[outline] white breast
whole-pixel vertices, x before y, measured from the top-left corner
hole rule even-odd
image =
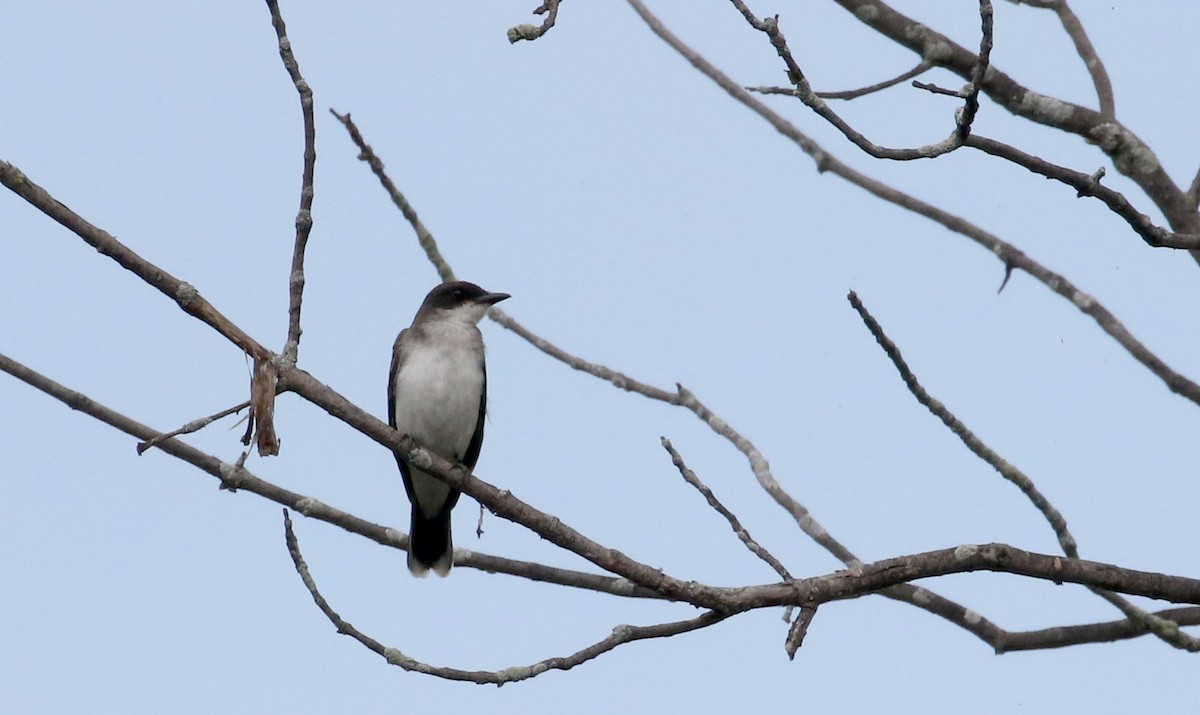
[[[394,379],[396,429],[413,437],[425,447],[450,461],[461,461],[471,441],[478,419],[483,386],[482,341],[479,331],[473,325],[451,324],[426,330],[426,340],[414,341],[405,347],[403,364]],[[414,468],[412,475],[422,509],[429,514],[436,512],[444,501],[449,490],[447,486],[431,477],[419,476]]]

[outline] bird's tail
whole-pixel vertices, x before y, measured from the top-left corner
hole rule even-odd
[[[451,569],[453,560],[453,550],[450,513],[449,509],[432,517],[425,517],[415,505],[412,509],[409,548],[407,562],[408,569],[414,576],[423,577],[431,569],[440,576],[445,577]]]

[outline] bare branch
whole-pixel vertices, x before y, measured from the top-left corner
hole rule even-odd
[[[818,171],[832,173],[884,200],[923,216],[984,246],[1004,263],[1006,272],[1016,268],[1024,271],[1061,296],[1069,300],[1154,374],[1164,381],[1169,389],[1200,405],[1200,386],[1173,370],[1143,345],[1095,298],[1080,290],[1064,277],[1046,268],[1009,243],[969,222],[868,176],[842,163],[792,124],[765,105],[675,36],[638,0],[627,0],[652,31],[734,98],[761,116],[779,132],[793,141],[815,161]]]
[[[384,165],[364,139],[348,113],[341,115],[331,108],[329,112],[340,121],[349,133],[352,140],[359,149],[358,159],[366,162],[388,193],[393,202],[413,228],[417,235],[419,242],[444,283],[456,280],[453,270],[442,256],[434,238],[420,220],[415,210],[385,172]]]
[[[256,477],[241,465],[227,463],[140,423],[46,377],[0,353],[0,369],[70,407],[141,440],[153,441],[156,448],[194,466],[219,480],[223,489],[244,490],[387,547],[403,550],[408,548],[408,536],[393,529],[367,521],[310,497],[293,492]],[[601,592],[624,597],[662,599],[661,595],[623,579],[553,567],[458,549],[454,565],[490,572],[503,573],[543,582]]]
[[[736,535],[749,551],[769,565],[782,579],[789,580],[793,578],[780,561],[753,539],[737,517],[721,503],[708,486],[704,484],[684,462],[682,457],[666,437],[660,437],[662,445],[670,455],[674,464],[686,482],[700,492],[712,508],[725,518]]]
[[[761,487],[782,507],[791,515],[803,532],[843,563],[852,568],[861,565],[862,561],[830,534],[811,514],[807,509],[784,490],[772,474],[769,463],[757,448],[725,421],[713,413],[689,391],[681,385],[677,385],[681,405],[692,411],[715,432],[728,440],[746,456],[755,477]]]
[[[1071,626],[1063,626],[1033,631],[1008,633],[1004,639],[1004,652],[1035,650],[1069,647],[1081,644],[1111,642],[1139,637],[1148,633],[1146,626],[1133,620],[1126,619],[1117,621]],[[1151,614],[1156,618],[1183,626],[1200,625],[1200,607],[1186,607],[1158,611]]]
[[[559,7],[561,0],[546,0],[532,12],[537,15],[545,14],[546,18],[540,27],[527,23],[508,28],[507,35],[509,42],[514,44],[520,40],[533,41],[546,34],[555,24]]]
[[[989,447],[951,412],[943,403],[933,397],[922,387],[902,356],[898,348],[863,304],[855,292],[851,291],[848,295],[849,301],[877,342],[900,374],[906,386],[921,405],[925,407],[947,427],[968,449],[1021,491],[1045,518],[1053,530],[1062,549],[1068,556],[1077,556],[1077,542],[1069,531],[1064,517],[1039,490],[1031,479]]]
[[[929,70],[933,66],[928,62],[923,60],[911,69],[891,79],[853,90],[817,92],[817,96],[824,99],[850,100],[873,93],[877,92],[918,76]]]
[[[138,443],[136,452],[140,455],[163,440],[173,438],[185,434],[189,434],[200,430],[219,419],[241,411],[250,405],[250,401],[248,400],[205,417],[190,421],[174,431],[158,435],[150,439]]]
[[[933,83],[926,83],[914,80],[911,85],[915,88],[924,90],[934,94],[949,96],[961,99],[966,99],[969,93],[963,90],[955,90],[943,88]]]
[[[1033,91],[1017,82],[994,65],[987,71],[981,90],[991,99],[1011,113],[1037,123],[1075,134],[1096,145],[1111,159],[1118,170],[1133,181],[1154,201],[1173,229],[1187,233],[1200,233],[1200,217],[1167,172],[1150,147],[1136,135],[1109,115]],[[944,68],[969,79],[977,63],[978,56],[924,24],[898,12],[882,0],[835,0],[837,4],[852,14],[855,18],[883,36]],[[1200,251],[1192,251],[1193,258],[1200,262]]]
[[[920,75],[933,66],[922,59],[916,66],[893,78],[852,90],[838,91],[819,91],[815,94],[823,99],[851,100],[883,90]],[[745,87],[749,91],[762,94],[778,94],[794,96],[794,87]]]
[[[975,545],[971,544],[882,560],[867,564],[860,568],[787,582],[737,588],[727,602],[732,610],[791,605],[818,605],[832,601],[852,599],[876,592],[885,587],[924,578],[981,571],[1016,574],[1053,583],[1065,582],[1178,603],[1200,604],[1200,579],[1127,569],[1102,562],[1029,552],[1006,544],[992,543]]]
[[[1078,18],[1073,12],[1065,0],[1009,0],[1015,4],[1054,10],[1068,35],[1074,44],[1078,55],[1083,61],[1091,77],[1097,94],[1100,112],[1109,116],[1115,116],[1115,102],[1113,89],[1105,67]]]
[[[1200,249],[1200,234],[1179,234],[1155,225],[1149,216],[1138,211],[1121,193],[1107,187],[1099,182],[1104,171],[1089,175],[1056,165],[1011,146],[976,134],[967,139],[966,145],[1022,166],[1032,172],[1058,181],[1075,188],[1079,197],[1088,196],[1098,198],[1114,213],[1123,218],[1138,235],[1150,246],[1183,249]]]
[[[46,215],[74,233],[100,253],[110,258],[177,303],[181,309],[207,324],[255,359],[270,359],[274,355],[234,324],[199,294],[195,287],[179,279],[135,253],[110,234],[88,222],[31,180],[15,166],[0,159],[0,182]]]
[[[551,357],[579,370],[609,382],[619,388],[672,404],[683,405],[744,454],[758,483],[796,522],[807,535],[847,566],[858,567],[864,563],[829,533],[806,508],[783,489],[773,475],[768,462],[753,444],[705,406],[689,391],[678,385],[673,393],[640,382],[624,374],[572,355],[530,331],[498,308],[493,308],[489,314],[497,323],[514,332]],[[1006,632],[979,614],[926,588],[901,583],[880,592],[887,597],[921,608],[973,634],[1000,652]],[[394,197],[399,193],[385,171],[382,162],[370,149],[352,123],[344,122],[362,153],[360,157],[367,161],[385,189]],[[432,262],[449,273],[450,268],[441,257],[427,229],[418,222],[413,225]],[[801,133],[792,134],[780,127],[781,132],[799,142],[807,140]],[[820,150],[814,143],[809,143],[810,148]],[[841,165],[834,162],[835,171]]]
[[[817,607],[802,607],[798,615],[791,625],[785,643],[785,651],[790,659],[794,660],[795,655],[801,646],[817,610]]]
[[[294,392],[426,472],[481,503],[496,515],[529,529],[548,541],[587,560],[604,570],[651,589],[672,600],[682,600],[707,609],[725,611],[724,594],[718,589],[703,586],[668,575],[663,570],[646,565],[587,537],[557,518],[539,510],[515,496],[511,491],[501,490],[472,474],[462,466],[449,461],[423,448],[408,435],[402,435],[297,367],[279,375],[284,389]]]
[[[496,671],[468,671],[454,668],[430,665],[417,660],[395,648],[385,646],[360,631],[335,612],[319,591],[300,550],[287,509],[283,509],[286,543],[295,568],[317,606],[336,628],[338,633],[350,636],[368,649],[384,658],[390,664],[407,670],[454,681],[462,681],[499,686],[532,678],[550,670],[568,670],[591,660],[624,644],[640,640],[668,637],[710,626],[720,622],[729,616],[710,611],[692,619],[649,626],[637,626],[621,625],[614,628],[611,635],[592,645],[568,656],[549,658],[527,666],[511,667]]]
[[[590,362],[566,352],[552,343],[530,331],[498,307],[493,307],[489,312],[489,317],[498,324],[520,336],[540,351],[572,368],[609,382],[618,388],[671,404],[681,404],[679,395],[639,381],[625,374],[602,365]]]
[[[1089,585],[1089,589],[1119,609],[1131,623],[1157,637],[1164,642],[1178,649],[1190,652],[1200,652],[1200,639],[1194,638],[1181,630],[1178,623],[1158,616],[1136,606],[1122,596],[1105,589]]]
[[[831,595],[821,586],[807,587],[813,579],[781,585],[806,584],[804,589],[783,600],[774,585],[733,589],[724,589],[679,580],[587,538],[558,519],[534,508],[507,491],[502,491],[448,461],[419,447],[408,435],[401,435],[317,381],[297,367],[280,376],[285,388],[299,394],[378,443],[487,506],[494,514],[527,527],[543,538],[590,561],[605,570],[652,589],[672,600],[683,600],[703,608],[727,613],[744,609],[789,605],[810,605],[832,599],[850,598],[920,578],[980,570],[1003,571],[1057,582],[1064,581],[1100,587],[1111,591],[1200,604],[1200,580],[1146,573],[1094,562],[1033,554],[1004,545],[973,546],[879,562],[852,571],[852,577],[869,577]],[[855,590],[870,583],[869,591]]]
[[[1019,488],[1050,524],[1064,553],[1071,558],[1079,558],[1076,540],[1067,528],[1066,520],[1040,491],[1029,477],[1001,457],[969,429],[942,403],[930,395],[920,384],[908,366],[894,342],[887,337],[882,328],[861,302],[855,292],[851,290],[848,299],[878,343],[893,363],[910,391],[918,401],[937,417],[977,456],[991,466],[1005,479]],[[1143,625],[1145,629],[1175,647],[1192,651],[1200,650],[1200,642],[1179,631],[1178,625],[1158,618],[1138,608],[1120,596],[1092,587],[1093,591],[1123,612],[1131,622]]]
[[[788,78],[794,87],[793,94],[817,114],[833,125],[858,147],[875,158],[898,160],[911,160],[936,157],[959,148],[970,134],[970,128],[979,107],[978,98],[983,79],[987,70],[993,41],[993,9],[990,0],[980,0],[980,8],[982,36],[978,58],[970,75],[971,81],[969,88],[963,95],[964,105],[956,117],[955,130],[944,141],[913,149],[891,149],[873,143],[833,111],[810,86],[792,55],[778,24],[778,17],[759,20],[741,0],[731,0],[751,26],[767,34],[773,46],[786,65]]]
[[[979,570],[997,570],[1050,580],[1085,583],[1110,588],[1117,584],[1129,593],[1189,602],[1200,599],[1200,581],[1122,569],[1109,565],[1031,554],[1002,545],[961,547],[883,561],[852,570],[806,580],[744,589],[723,589],[737,594],[732,610],[789,605],[812,605],[832,599],[854,598],[875,591],[917,604],[977,634],[1001,653],[1008,648],[1005,641],[1009,634],[977,615],[926,590],[898,581]],[[386,546],[406,548],[407,538],[395,532],[256,478],[242,467],[225,463],[175,439],[163,439],[156,447],[218,478],[227,487],[246,490]],[[623,579],[612,579],[458,550],[456,565],[508,573],[556,584],[590,589],[625,597],[660,597]],[[134,436],[151,439],[159,433],[54,382],[0,354],[0,369],[78,410]],[[1061,636],[1047,636],[1043,647],[1035,635],[1013,634],[1020,648],[1059,647]],[[1091,633],[1081,635],[1088,643],[1115,629],[1107,624],[1097,624]],[[1116,626],[1117,638],[1141,635],[1136,626]],[[443,461],[429,464],[429,472],[455,469]],[[1188,625],[1197,617],[1188,610],[1180,622]],[[1174,612],[1163,612],[1159,617],[1170,618]],[[791,589],[786,597],[779,587]]]
[[[315,148],[315,127],[312,90],[302,75],[286,34],[286,26],[279,7],[278,0],[266,0],[277,37],[280,56],[299,95],[304,129],[304,142],[302,184],[300,195],[300,205],[295,222],[296,231],[289,283],[289,322],[286,342],[282,353],[283,359],[292,364],[296,362],[298,354],[298,345],[302,331],[300,321],[302,295],[305,281],[304,270],[305,251],[313,223],[312,208],[314,193],[313,189],[316,155]]]

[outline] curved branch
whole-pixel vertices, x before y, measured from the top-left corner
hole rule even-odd
[[[932,65],[922,60],[916,66],[893,78],[852,90],[834,91],[815,91],[816,96],[822,99],[831,100],[853,100],[889,88],[907,80],[917,77],[930,69]],[[745,90],[759,94],[795,96],[795,87],[761,86],[756,87],[746,86]]]
[[[304,129],[304,143],[302,181],[299,209],[295,221],[296,231],[289,282],[289,322],[286,342],[282,354],[284,359],[291,364],[295,364],[298,354],[298,346],[302,331],[300,321],[302,297],[305,280],[304,261],[306,247],[313,223],[312,206],[314,196],[315,150],[315,124],[313,108],[313,95],[310,87],[301,74],[286,33],[286,25],[280,11],[278,0],[266,0],[277,37],[280,56],[299,95]]]
[[[891,79],[853,90],[816,92],[817,96],[823,99],[852,100],[890,87],[919,76],[929,70],[933,66],[922,59],[918,64],[911,69]]]
[[[328,603],[320,593],[300,550],[287,509],[283,509],[286,543],[295,568],[317,606],[336,628],[338,633],[350,636],[368,649],[384,658],[390,664],[404,669],[454,681],[461,681],[500,686],[510,682],[517,682],[534,677],[550,670],[568,670],[591,660],[624,644],[647,639],[668,637],[710,626],[725,620],[729,616],[710,611],[691,619],[648,626],[621,625],[613,628],[612,634],[596,643],[568,656],[549,658],[527,666],[511,667],[495,671],[469,671],[455,668],[431,665],[417,660],[392,647],[387,647],[363,633],[342,618]]]

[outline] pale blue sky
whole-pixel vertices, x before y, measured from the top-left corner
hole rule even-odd
[[[1087,558],[1194,576],[1198,411],[1138,365],[1072,305],[1021,273],[997,296],[1003,266],[987,251],[830,176],[656,39],[624,3],[566,3],[548,37],[511,47],[504,34],[538,3],[285,3],[289,34],[319,111],[315,223],[308,252],[301,367],[381,417],[391,344],[437,276],[328,108],[350,112],[463,277],[514,296],[503,308],[563,348],[667,389],[680,381],[764,451],[781,483],[848,547],[869,560],[988,540],[1054,553],[1054,535],[1029,504],[915,403],[844,299],[853,287],[897,342],[923,383],[988,443],[1028,473],[1065,514]],[[817,712],[1178,712],[1191,696],[1198,661],[1151,640],[998,657],[972,636],[911,607],[873,598],[822,607],[795,662],[786,660],[780,612],[757,612],[672,640],[631,644],[577,669],[498,689],[436,680],[394,668],[331,628],[296,577],[284,546],[279,506],[249,494],[219,492],[213,479],[157,451],[136,457],[133,440],[5,376],[0,377],[1,572],[0,709],[15,712],[606,712],[801,709]],[[281,65],[264,3],[18,3],[6,8],[0,55],[0,156],[137,252],[190,283],[242,328],[276,350],[282,347],[302,143],[297,97]],[[773,579],[679,477],[658,442],[669,436],[691,466],[797,576],[837,569],[756,486],[742,456],[688,413],[625,393],[549,360],[514,335],[486,321],[492,416],[477,473],[595,538],[678,576],[726,586]],[[142,422],[166,430],[245,399],[248,368],[236,348],[6,190],[0,207],[0,351]],[[1098,298],[1161,358],[1195,380],[1200,329],[1198,265],[1185,254],[1150,249],[1099,204],[1018,168],[964,151],[927,163],[884,164],[864,156],[792,99],[769,101],[844,161],[991,230]],[[323,593],[348,621],[385,643],[432,664],[493,670],[575,652],[622,623],[645,624],[694,616],[690,606],[625,601],[461,569],[445,580],[412,580],[400,554],[299,516],[296,532]],[[1186,3],[1109,1],[1075,7],[1109,68],[1120,118],[1185,186],[1200,164],[1193,42],[1200,9]],[[248,462],[256,475],[377,522],[405,529],[408,508],[392,455],[292,396],[277,404],[282,455]],[[846,89],[910,68],[912,55],[877,38],[832,3],[752,4],[760,15],[779,13],[791,46],[816,89]],[[1013,630],[1114,619],[1118,612],[1081,589],[976,573],[926,584]],[[1040,91],[1094,107],[1089,78],[1051,13],[997,2],[995,65]],[[672,29],[743,84],[783,82],[776,54],[727,2],[652,4]],[[902,86],[837,108],[878,143],[911,147],[945,137],[957,102]],[[976,130],[1084,172],[1108,165],[1106,182],[1161,219],[1093,146],[1013,119],[985,100]],[[482,541],[472,534],[477,507],[465,498],[455,514],[458,546],[587,570],[516,525],[489,517]],[[978,44],[976,3],[894,3],[968,47]],[[227,419],[188,440],[229,462],[238,457],[240,429]],[[936,71],[925,79],[956,88],[962,81]]]

